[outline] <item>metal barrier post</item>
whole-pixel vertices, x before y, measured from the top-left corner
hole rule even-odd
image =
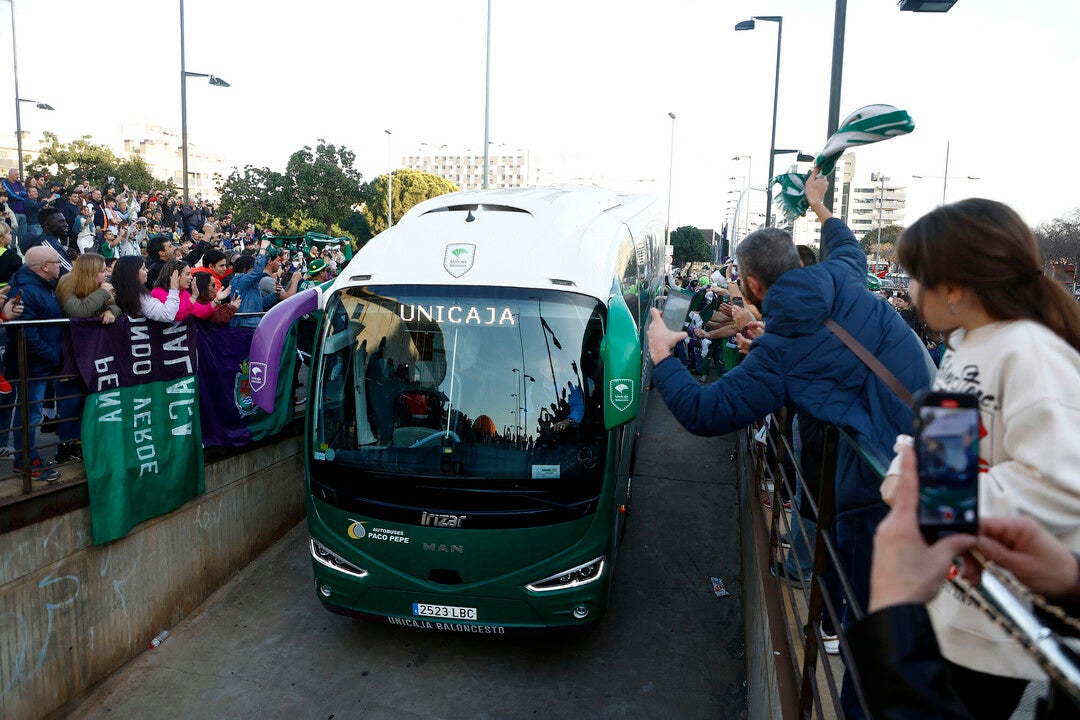
[[[28,389],[29,383],[27,368],[26,334],[25,327],[20,325],[16,328],[18,339],[18,346],[19,376],[17,380],[19,390],[18,409],[20,419],[21,455],[21,473],[24,493],[32,493],[32,474],[33,470],[30,460],[30,442]]]
[[[825,544],[832,524],[834,515],[835,481],[839,435],[837,428],[831,425],[826,428],[818,497],[817,502],[816,531],[812,577],[808,607],[809,632],[807,632],[802,674],[802,687],[800,693],[800,714],[805,717],[809,715],[813,698],[812,678],[815,674],[819,651],[818,631],[813,627],[821,615],[825,587],[824,578],[828,563],[828,552]]]

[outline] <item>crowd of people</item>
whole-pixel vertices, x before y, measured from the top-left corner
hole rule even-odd
[[[833,479],[836,517],[828,529],[852,592],[848,605],[828,576],[824,578],[835,607],[843,607],[842,628],[852,641],[843,656],[847,668],[857,667],[872,717],[1009,718],[1030,680],[1045,677],[1028,652],[945,581],[953,563],[979,583],[974,549],[1061,604],[1080,601],[1080,450],[1070,436],[1080,421],[1074,390],[1080,391],[1080,307],[1064,288],[1043,273],[1035,238],[1016,213],[1000,202],[972,199],[938,208],[909,227],[900,238],[897,254],[912,280],[909,290],[888,299],[867,289],[866,258],[848,227],[822,203],[829,183],[814,170],[806,180],[804,196],[822,224],[823,262],[807,263],[785,231],[767,227],[749,235],[736,250],[741,280],[726,287],[726,295],[742,294],[746,308],[720,304],[716,326],[735,335],[746,358],[713,382],[702,385],[672,352],[709,327],[668,329],[655,309],[648,337],[656,387],[680,424],[695,434],[714,435],[738,430],[786,407],[812,427],[824,423],[840,427],[873,457],[895,458],[884,481],[846,442],[840,445]],[[918,482],[911,449],[912,395],[928,389],[974,394],[980,411],[978,505],[979,535],[956,534],[928,544],[917,528]],[[846,672],[840,699],[846,718],[864,717],[850,674]],[[804,475],[816,465],[805,457],[809,439],[798,422]],[[1077,717],[1078,707],[1065,698],[1055,706],[1061,717]],[[772,570],[784,581],[801,582],[782,562]]]
[[[255,226],[237,227],[228,212],[219,216],[212,203],[184,199],[161,191],[135,192],[126,187],[91,187],[89,182],[32,177],[23,185],[18,169],[11,169],[0,185],[0,321],[98,317],[106,325],[125,315],[169,322],[193,318],[206,322],[253,328],[267,309],[299,291],[333,278],[346,261],[340,245],[280,246],[269,232],[260,232]],[[0,458],[12,458],[14,471],[21,472],[24,460],[30,464],[32,479],[55,483],[61,475],[51,464],[82,460],[78,421],[86,388],[74,377],[54,382],[42,379],[60,373],[63,328],[59,325],[27,325],[6,334],[4,378],[0,378],[0,403],[14,403],[12,380],[21,376],[19,343],[26,344],[30,448],[24,459],[23,432],[9,418],[0,417]],[[37,426],[58,434],[59,443],[54,461],[44,461],[34,444]]]

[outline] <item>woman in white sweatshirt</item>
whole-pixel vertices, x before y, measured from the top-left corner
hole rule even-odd
[[[971,199],[937,208],[904,231],[897,248],[899,260],[912,279],[910,292],[930,329],[947,332],[947,346],[933,387],[938,390],[976,394],[979,401],[981,425],[980,440],[979,517],[1033,517],[1075,553],[1080,551],[1080,445],[1075,434],[1080,426],[1080,306],[1063,287],[1042,272],[1039,250],[1030,228],[1007,205],[984,199]],[[1029,680],[1044,677],[1026,652],[947,584],[928,608],[943,655],[951,662],[951,681],[975,718],[1009,718]],[[891,477],[882,487],[888,502]]]
[[[128,256],[117,259],[113,271],[112,280],[115,296],[115,304],[128,316],[141,317],[163,322],[174,322],[180,306],[180,271],[173,269],[166,300],[161,301],[153,297],[146,288],[147,272],[143,258],[139,256]]]

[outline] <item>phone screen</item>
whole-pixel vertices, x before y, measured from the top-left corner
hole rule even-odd
[[[976,533],[978,525],[979,413],[974,395],[946,393],[930,393],[917,408],[917,435],[916,444],[919,479],[919,524],[925,538],[930,542],[952,533]]]

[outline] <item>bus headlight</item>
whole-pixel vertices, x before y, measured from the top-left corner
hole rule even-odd
[[[602,576],[605,564],[606,556],[601,556],[593,560],[527,585],[528,589],[537,592],[544,592],[574,588],[594,582]]]
[[[329,568],[339,572],[359,578],[363,578],[369,575],[367,571],[349,562],[337,554],[328,549],[325,545],[311,538],[310,541],[310,549],[312,557],[318,562]]]

